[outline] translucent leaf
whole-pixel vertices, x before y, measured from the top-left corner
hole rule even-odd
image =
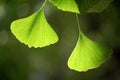
[[[68,61],[68,65],[70,69],[73,69],[77,71],[86,71],[90,69],[92,69],[98,67],[105,61],[109,58],[112,52],[112,50],[106,47],[94,42],[86,37],[86,36],[83,35],[85,34],[81,34],[79,38],[75,48],[72,53]]]
[[[77,5],[75,1],[76,0],[49,0],[50,2],[56,6],[58,7],[56,8],[63,10],[64,11],[68,11],[72,12],[79,13],[79,10]]]
[[[13,22],[12,22],[11,26],[11,30],[12,32],[16,37],[19,41],[29,46],[30,47],[36,47],[34,48],[40,47],[44,47],[49,45],[52,44],[56,43],[58,40],[57,34],[55,32],[47,22],[47,21],[44,15],[44,11],[43,9],[39,11],[38,11],[30,16],[26,18],[20,19]]]
[[[97,13],[101,12],[107,8],[111,3],[113,0],[81,0],[79,1],[80,0],[76,1],[78,2],[80,11],[81,13],[85,12],[90,13],[97,12]]]

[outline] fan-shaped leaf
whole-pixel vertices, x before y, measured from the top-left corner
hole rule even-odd
[[[77,0],[77,2],[79,6],[80,11],[81,13],[85,12],[90,13],[95,12],[99,13],[97,12],[102,12],[104,10],[110,5],[113,0],[79,0],[81,1]]]
[[[56,8],[63,10],[64,11],[68,11],[72,12],[79,13],[79,10],[77,5],[75,1],[76,0],[49,0],[50,2],[56,6],[58,7]]]
[[[11,30],[12,32],[16,37],[19,41],[29,46],[30,47],[36,47],[34,48],[41,47],[48,46],[48,45],[56,43],[58,40],[57,34],[55,32],[47,22],[47,21],[44,15],[44,9],[43,9],[39,11],[38,11],[30,16],[26,18],[20,19],[13,22],[12,22],[11,26]]]
[[[88,69],[92,69],[100,66],[103,62],[109,58],[112,52],[112,50],[106,47],[94,42],[86,37],[86,36],[83,35],[85,34],[81,34],[79,37],[78,41],[75,48],[72,53],[68,61],[68,65],[70,69],[73,69],[77,71],[87,71]]]

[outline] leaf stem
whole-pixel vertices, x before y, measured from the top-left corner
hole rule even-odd
[[[79,31],[79,37],[81,33],[81,30],[79,20],[78,14],[76,12],[76,18],[77,24]]]
[[[45,0],[40,9],[40,10],[43,9],[47,2],[47,0]]]

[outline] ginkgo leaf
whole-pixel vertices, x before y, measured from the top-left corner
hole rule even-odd
[[[76,4],[75,0],[49,0],[50,2],[56,6],[58,7],[56,8],[63,10],[63,11],[67,11],[72,12],[79,13],[79,9],[77,4]]]
[[[106,47],[95,42],[89,39],[82,33],[82,35],[81,33],[77,42],[76,46],[71,55],[69,58],[68,62],[68,66],[70,69],[74,69],[74,70],[82,72],[80,71],[87,71],[87,70],[99,67],[101,64],[109,58],[112,52],[112,50],[107,47]]]
[[[101,0],[96,4],[94,5],[85,12],[87,12],[91,13],[92,12],[101,12],[108,7],[113,0]]]
[[[13,22],[12,22],[11,26],[11,30],[12,32],[16,37],[19,41],[29,46],[30,47],[36,47],[34,48],[40,47],[44,47],[49,45],[52,44],[56,43],[58,41],[58,37],[56,33],[51,27],[48,23],[45,17],[44,13],[44,9],[43,9],[39,11],[38,11],[30,16],[26,18],[20,19]]]
[[[80,0],[76,1],[78,2],[79,8],[81,13],[88,12],[86,13],[91,13],[95,12],[98,13],[103,11],[110,5],[113,0],[81,0],[79,1]]]

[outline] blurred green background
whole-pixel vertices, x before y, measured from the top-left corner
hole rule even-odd
[[[58,9],[50,3],[48,2],[45,8],[45,13],[48,21],[57,33],[60,39],[58,43],[44,48],[29,48],[23,44],[20,43],[13,35],[10,30],[10,25],[12,21],[21,18],[29,16],[40,8],[44,0],[0,0],[0,80],[120,80],[120,1],[118,0],[114,0],[109,7],[102,12],[98,14],[97,13],[93,13],[87,14],[87,13],[79,15],[80,23],[83,32],[91,39],[102,44],[104,44],[112,48],[113,49],[113,53],[112,57],[98,68],[96,69],[90,70],[86,72],[78,72],[71,70],[67,67],[67,61],[71,53],[74,48],[77,41],[78,34],[78,30],[76,21],[74,13],[64,12]]]

